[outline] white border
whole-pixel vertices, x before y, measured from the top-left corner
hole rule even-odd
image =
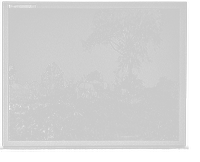
[[[55,9],[62,8],[64,9],[69,8],[81,8],[88,9],[93,8],[91,9],[108,8],[150,8],[169,9],[175,9],[186,8],[186,3],[184,2],[5,2],[3,3],[12,4],[36,4],[37,7],[35,8],[57,8]]]
[[[8,9],[6,9],[3,5],[2,14],[2,40],[3,38],[2,47],[2,92],[3,90],[2,99],[2,108],[3,106],[2,113],[2,119],[3,117],[2,124],[3,131],[2,136],[2,140],[4,141],[6,135],[5,130],[8,126],[7,120],[8,116],[8,112],[6,108],[7,106],[8,108],[8,27],[7,29],[8,23]]]
[[[36,149],[41,148],[47,148],[51,149],[62,148],[122,148],[165,148],[184,147],[186,143],[185,144],[186,128],[186,22],[186,16],[187,2],[106,2],[84,2],[80,3],[66,2],[12,2],[3,2],[3,131],[2,135],[3,139],[3,146],[7,148],[21,149],[25,148],[27,149],[32,148]],[[36,4],[38,8],[75,8],[93,9],[102,8],[147,8],[172,9],[180,9],[180,32],[179,69],[180,96],[179,105],[179,141],[9,141],[8,138],[8,4]]]

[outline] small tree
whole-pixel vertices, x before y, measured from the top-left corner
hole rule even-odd
[[[11,85],[15,78],[16,72],[14,65],[10,64],[8,67],[9,71],[9,84]]]
[[[52,92],[56,89],[60,88],[62,85],[63,73],[56,63],[54,62],[53,61],[52,66],[50,63],[46,70],[46,72],[42,74],[42,80],[41,84],[51,93]]]

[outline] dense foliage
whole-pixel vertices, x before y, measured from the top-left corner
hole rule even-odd
[[[169,132],[178,126],[177,117],[178,113],[178,109],[177,91],[174,90],[173,83],[164,79],[154,88],[144,88],[139,80],[136,79],[135,85],[131,89],[122,85],[116,86],[112,88],[103,81],[97,71],[91,73],[78,82],[73,82],[65,81],[62,72],[56,64],[50,64],[43,75],[40,83],[35,82],[23,85],[13,81],[9,86],[10,95],[9,110],[9,136],[10,140],[37,140],[41,141],[45,140],[169,140],[179,136],[177,132],[171,132],[170,137],[165,137],[164,133]],[[165,85],[169,85],[164,89]]]
[[[118,57],[119,64],[119,68],[117,72],[123,71],[127,71],[127,74],[120,79],[126,79],[127,76],[130,78],[133,77],[132,72],[133,68],[140,68],[141,62],[145,60],[149,60],[147,46],[150,41],[153,43],[155,50],[159,47],[161,40],[162,23],[161,19],[162,15],[159,9],[146,9],[148,8],[141,9],[134,9],[125,9],[127,10],[119,9],[103,9],[98,11],[95,15],[93,21],[93,31],[86,41],[83,42],[83,47],[84,45],[86,51],[90,51],[94,46],[99,44],[110,45],[114,50],[118,52],[120,56]]]

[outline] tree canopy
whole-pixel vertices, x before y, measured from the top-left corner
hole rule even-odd
[[[100,44],[109,45],[116,51],[120,54],[119,59],[119,71],[127,71],[130,76],[131,76],[133,68],[139,68],[142,60],[149,58],[147,54],[147,46],[150,41],[154,42],[154,46],[158,47],[161,40],[160,38],[161,28],[161,14],[160,10],[156,9],[138,9],[108,9],[98,10],[94,16],[93,20],[92,33],[87,40],[83,42],[83,47],[84,45],[85,50],[89,51],[96,45]]]

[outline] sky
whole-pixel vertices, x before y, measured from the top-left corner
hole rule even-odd
[[[68,79],[73,77],[77,80],[81,78],[83,75],[95,70],[101,71],[105,81],[112,83],[115,77],[113,72],[118,66],[117,59],[119,54],[108,45],[98,45],[94,47],[91,53],[87,52],[84,52],[82,45],[82,40],[86,40],[92,32],[92,20],[96,10],[94,9],[68,9],[64,8],[60,9],[43,9],[39,8],[31,9],[10,8],[9,11],[9,26],[8,30],[9,40],[9,65],[14,65],[18,73],[17,76],[20,82],[30,82],[36,80],[40,80],[41,75],[49,64],[56,62],[65,73],[65,78]],[[148,54],[152,62],[143,62],[141,69],[137,73],[138,78],[142,80],[145,87],[154,87],[158,82],[161,77],[165,77],[171,80],[177,81],[179,76],[179,14],[178,10],[164,9],[162,11],[163,29],[161,36],[162,41],[159,49],[156,52],[151,43],[148,44]]]

